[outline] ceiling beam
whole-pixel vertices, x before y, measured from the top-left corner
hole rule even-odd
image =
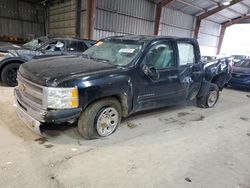
[[[171,3],[175,1],[176,0],[164,0],[160,1],[157,5],[159,5],[161,8],[167,6]]]
[[[239,3],[244,6],[248,9],[250,9],[250,6],[246,4],[243,2]]]
[[[215,8],[212,9],[196,17],[196,21],[194,35],[195,38],[198,38],[199,31],[200,27],[201,21],[202,20],[206,18],[223,10],[232,6],[233,5],[237,4],[238,3],[243,1],[241,0],[234,0],[228,5],[220,5]]]
[[[227,19],[225,20],[230,20],[232,19],[219,13],[216,14],[219,15],[221,17]]]
[[[229,8],[228,9],[229,11],[241,16],[245,15],[233,9]]]
[[[209,1],[213,4],[219,6],[220,4],[220,3],[214,0],[207,0]]]
[[[198,6],[190,3],[183,0],[175,0],[181,3],[194,8],[200,10],[204,12],[205,11],[207,11],[201,7]]]
[[[198,16],[198,19],[204,19],[212,15],[225,9],[231,7],[231,6],[236,4],[242,1],[243,0],[235,0],[231,1],[230,5],[219,5],[219,6],[204,13]]]
[[[240,17],[239,17],[226,22],[222,23],[222,26],[227,27],[231,26],[232,25],[240,23],[245,20],[248,19],[250,19],[250,15],[245,15]]]

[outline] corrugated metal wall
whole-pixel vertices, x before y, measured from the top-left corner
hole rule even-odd
[[[76,18],[77,14],[76,7],[76,0],[70,0],[70,1],[63,3],[57,4],[50,7],[49,8],[49,21],[48,25],[49,23],[48,29],[49,27],[49,36],[71,37],[75,37],[76,35]]]
[[[45,23],[44,14],[44,9],[42,6],[33,4],[33,3],[24,2],[16,0],[1,0],[0,3],[0,35],[4,35],[8,36],[12,35],[17,37],[24,38],[36,36],[41,36],[45,34],[44,31],[44,21]]]
[[[220,31],[221,27],[220,24],[215,23],[208,20],[203,20],[201,24],[200,30],[199,34],[198,39],[200,46],[202,55],[216,55],[217,48],[219,39]]]
[[[99,39],[105,37],[114,35],[131,34],[152,35],[154,27],[155,5],[149,1],[143,0],[97,0],[97,7],[96,22],[94,32],[94,39]]]
[[[191,37],[192,35],[193,29],[194,17],[193,16],[182,13],[182,12],[167,8],[164,8],[162,12],[161,23],[160,28],[159,35],[173,36],[186,37]]]

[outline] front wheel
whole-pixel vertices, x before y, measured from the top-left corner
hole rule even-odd
[[[11,63],[7,65],[2,69],[1,75],[1,79],[3,83],[9,86],[13,87],[17,85],[17,72],[20,65],[19,63]]]
[[[88,139],[94,139],[108,136],[115,132],[115,131],[119,125],[121,120],[121,106],[118,100],[114,98],[108,98],[93,103],[83,111],[78,121],[78,131],[83,138]]]
[[[212,83],[210,83],[210,87],[208,92],[205,96],[198,98],[197,99],[197,106],[201,107],[202,108],[210,108],[214,107],[217,102],[219,98],[219,88],[216,84]]]

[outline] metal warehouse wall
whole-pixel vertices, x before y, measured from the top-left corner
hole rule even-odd
[[[94,39],[99,39],[105,37],[114,35],[129,34],[153,35],[154,26],[155,6],[154,4],[148,1],[144,0],[97,0],[97,7],[96,22],[94,32]]]
[[[207,20],[203,20],[201,24],[200,31],[198,37],[198,41],[200,45],[202,55],[216,55],[217,48],[219,39],[220,31],[221,27],[220,24],[215,23]]]
[[[0,0],[0,35],[13,36],[23,38],[27,38],[36,36],[40,36],[45,34],[44,31],[45,31],[44,26],[44,9],[42,6],[33,4],[33,3],[24,2],[17,0]]]
[[[54,5],[50,7],[49,8],[48,14],[49,20],[48,26],[49,36],[70,37],[75,37],[76,35],[76,17],[77,13],[76,8],[76,0],[72,0],[64,3]]]
[[[159,34],[160,35],[174,36],[185,37],[192,37],[194,20],[194,17],[172,9],[166,8],[164,8],[162,12],[160,29]]]

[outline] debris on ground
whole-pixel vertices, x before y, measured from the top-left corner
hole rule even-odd
[[[136,169],[136,166],[133,162],[132,160],[129,164],[129,170],[128,168],[127,173],[131,171]]]
[[[127,125],[128,127],[132,129],[138,126],[139,125],[132,122],[128,122]]]
[[[239,118],[244,121],[249,121],[249,118],[241,117]]]
[[[187,177],[184,179],[188,182],[192,182],[192,180],[188,177]]]
[[[45,137],[42,137],[35,139],[35,142],[38,142],[39,144],[43,144],[48,141]]]
[[[82,145],[79,139],[77,142],[77,143],[80,147]]]
[[[49,144],[44,146],[46,147],[44,148],[51,148],[55,145]]]
[[[187,112],[181,112],[176,115],[179,117],[185,116],[191,114]]]

